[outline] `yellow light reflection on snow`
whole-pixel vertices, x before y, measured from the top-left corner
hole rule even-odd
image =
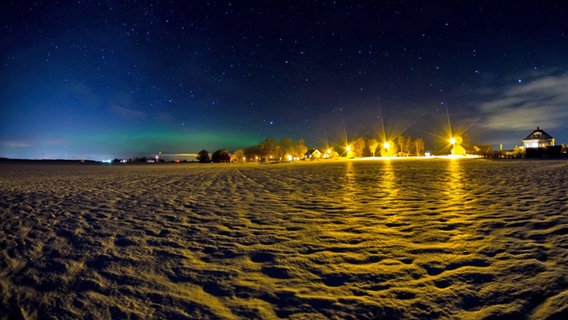
[[[356,190],[357,186],[356,185],[355,176],[354,165],[352,161],[346,161],[345,164],[346,165],[345,172],[345,181],[344,186],[343,201],[351,207],[351,202],[354,202],[356,198]]]
[[[469,208],[467,204],[467,199],[468,195],[466,189],[467,185],[467,181],[465,178],[464,169],[465,171],[464,164],[465,158],[452,158],[448,159],[447,176],[445,180],[446,184],[445,186],[444,207],[446,208],[443,213],[445,219],[447,219],[447,223],[454,225],[466,224],[472,213],[473,208]],[[466,232],[459,237],[467,237],[471,236],[470,232]]]
[[[379,186],[381,190],[385,193],[385,197],[383,201],[388,204],[391,201],[396,200],[397,192],[398,190],[395,183],[396,178],[392,162],[388,160],[382,161],[383,167],[384,165],[382,174],[380,178],[380,182]]]

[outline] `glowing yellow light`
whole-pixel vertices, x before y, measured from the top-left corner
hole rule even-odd
[[[347,152],[351,151],[351,146],[347,145],[349,146],[345,146],[347,147],[345,148]]]
[[[389,149],[390,147],[390,143],[389,142],[385,142],[383,145],[383,146],[385,149]]]
[[[293,159],[294,158],[290,155],[287,155],[287,157],[288,161],[292,161]]]
[[[328,149],[327,152],[327,154],[331,154],[332,150],[330,149]]]
[[[450,144],[454,145],[457,141],[456,140],[453,136],[452,139],[451,137],[449,141],[450,143]]]

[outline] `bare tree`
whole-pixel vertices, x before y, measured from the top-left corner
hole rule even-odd
[[[280,147],[280,151],[279,158],[281,159],[285,158],[288,155],[293,155],[294,153],[294,144],[291,138],[282,138],[279,143]]]
[[[296,141],[295,146],[295,152],[294,156],[296,157],[303,158],[308,149],[303,139],[299,139],[301,140]]]
[[[398,146],[398,151],[400,155],[404,155],[406,151],[405,147],[406,141],[405,137],[401,135],[396,138],[396,143]]]
[[[425,154],[425,143],[423,139],[422,138],[418,138],[414,140],[415,151],[417,156],[420,156]]]
[[[275,142],[274,142],[272,138],[267,138],[267,139],[260,143],[259,148],[261,152],[261,160],[267,160],[275,158],[278,156],[279,149],[279,145]]]
[[[367,145],[369,149],[369,150],[373,157],[374,157],[377,149],[379,145],[379,142],[375,139],[370,139],[367,141]]]
[[[246,148],[244,152],[246,157],[248,161],[259,161],[261,156],[261,152],[260,147],[258,144],[257,146],[253,146]]]
[[[366,146],[366,143],[365,138],[361,137],[358,138],[351,142],[352,150],[353,153],[355,157],[362,157]]]
[[[406,156],[411,156],[409,155],[415,154],[414,147],[414,143],[412,137],[408,136],[407,138],[406,136],[405,146]]]
[[[394,143],[387,142],[383,144],[381,148],[381,156],[386,157],[390,157],[398,154],[398,148],[396,144]],[[386,144],[388,144],[388,149],[386,145]]]
[[[237,162],[244,161],[245,153],[243,149],[237,149],[231,154],[230,159],[232,161]]]

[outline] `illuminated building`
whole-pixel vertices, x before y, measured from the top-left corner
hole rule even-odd
[[[322,157],[322,153],[317,149],[310,149],[305,153],[304,158],[307,159],[311,160],[314,159],[318,159]]]
[[[546,148],[550,146],[554,146],[555,142],[554,138],[547,133],[542,130],[538,127],[526,137],[522,140],[525,148]]]

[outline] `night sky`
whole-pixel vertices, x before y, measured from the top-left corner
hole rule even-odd
[[[560,1],[438,1],[431,5],[423,1],[149,1],[28,1],[2,1],[0,7],[0,157],[35,158],[101,159],[167,153],[195,153],[204,148],[211,152],[221,148],[235,149],[255,145],[267,137],[304,139],[309,147],[320,147],[359,137],[379,138],[384,127],[386,134],[425,138],[428,150],[435,153],[448,129],[448,117],[454,132],[461,132],[466,144],[489,144],[511,148],[538,126],[557,139],[556,144],[568,143],[568,6]]]

